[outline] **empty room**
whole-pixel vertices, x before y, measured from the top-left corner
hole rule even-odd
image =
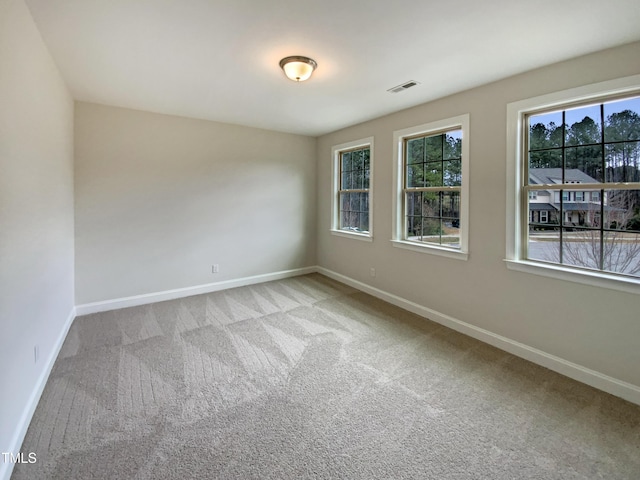
[[[0,480],[65,479],[597,479],[640,479],[640,4],[635,0],[437,2],[410,0],[295,2],[288,0],[0,0]]]

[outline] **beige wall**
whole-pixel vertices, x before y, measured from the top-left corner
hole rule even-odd
[[[0,328],[0,365],[1,369],[0,394],[0,453],[19,447],[27,413],[42,376],[73,309],[73,102],[22,0],[0,0]],[[34,345],[39,345],[40,357],[38,364],[34,361]],[[9,466],[0,460],[0,479]]]
[[[76,273],[76,303],[82,304],[170,290],[315,265],[315,138],[213,122],[183,118],[78,102],[75,109]],[[220,272],[212,275],[211,266],[219,263]]]
[[[321,266],[481,328],[640,387],[640,299],[637,295],[587,286],[509,270],[505,267],[506,191],[506,115],[507,103],[573,87],[640,73],[640,42],[550,66],[322,136],[318,140],[318,262]],[[470,113],[470,198],[469,261],[462,261],[394,248],[390,242],[392,227],[392,131],[464,114]],[[369,136],[374,136],[375,147],[374,212],[375,237],[373,244],[330,235],[331,175],[331,146]],[[377,275],[374,279],[369,276],[369,267],[375,267]]]

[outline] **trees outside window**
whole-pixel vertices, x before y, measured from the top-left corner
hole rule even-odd
[[[372,235],[371,203],[373,163],[373,137],[361,140],[347,143],[333,147],[333,179],[334,191],[332,207],[332,233],[371,241]]]
[[[547,222],[536,223],[531,215],[525,215],[528,220],[524,257],[529,260],[540,261],[640,278],[640,95],[605,100],[592,104],[525,114],[527,132],[524,144],[526,153],[523,157],[526,174],[522,189],[529,209],[538,208],[527,193],[532,190],[549,192],[550,205],[557,214],[550,216]]]
[[[467,259],[468,231],[468,195],[469,139],[468,134],[469,114],[393,132],[396,149],[394,155],[394,222],[393,242],[394,246],[461,259]]]

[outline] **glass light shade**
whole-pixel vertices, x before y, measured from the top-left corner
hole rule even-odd
[[[287,77],[292,80],[297,82],[306,80],[310,77],[317,65],[315,61],[309,58],[300,56],[294,56],[292,57],[286,57],[280,61],[280,65]]]

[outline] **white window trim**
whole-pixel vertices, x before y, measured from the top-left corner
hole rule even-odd
[[[332,146],[332,180],[332,192],[330,232],[334,235],[370,242],[373,242],[373,205],[374,159],[374,136],[366,138]],[[369,233],[355,232],[339,229],[338,199],[337,199],[340,188],[340,154],[342,151],[359,148],[360,147],[369,147],[370,151],[369,186]]]
[[[593,286],[640,294],[640,279],[636,279],[602,272],[577,269],[558,264],[530,261],[523,258],[522,231],[520,200],[520,188],[523,172],[523,148],[521,134],[525,120],[525,114],[557,107],[565,107],[569,104],[592,100],[596,101],[605,96],[637,92],[640,88],[640,74],[593,84],[531,98],[507,104],[507,147],[506,170],[507,174],[506,197],[506,264],[509,269]]]
[[[394,147],[393,194],[392,223],[392,242],[393,246],[423,253],[427,253],[462,260],[467,260],[469,255],[468,248],[469,178],[469,143],[470,139],[469,130],[469,113],[450,118],[400,130],[394,131],[393,143]],[[462,176],[460,213],[460,249],[454,249],[441,246],[408,241],[403,238],[403,227],[404,223],[403,208],[403,196],[404,138],[412,136],[433,133],[454,128],[461,128],[463,141],[461,156],[462,166],[461,170]]]

